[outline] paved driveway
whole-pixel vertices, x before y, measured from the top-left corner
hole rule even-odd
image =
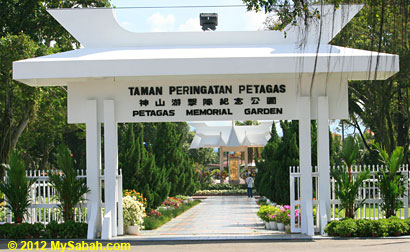
[[[284,232],[265,230],[263,224],[256,214],[258,207],[254,198],[249,198],[246,196],[211,196],[202,201],[201,203],[156,230],[148,231],[142,231],[141,235],[135,236],[125,236],[120,239],[148,239],[146,238],[161,239],[196,239],[224,239],[229,238],[238,239],[259,238],[268,239],[273,237],[283,236],[289,238]]]

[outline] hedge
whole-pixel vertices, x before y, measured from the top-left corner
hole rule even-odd
[[[362,219],[355,220],[355,219],[346,218],[339,221],[332,221],[326,226],[325,231],[329,236],[352,237],[378,237],[393,236],[410,235],[410,218],[405,219],[401,219],[395,216],[393,216],[387,219],[380,219],[376,220]]]
[[[51,222],[46,225],[40,223],[30,224],[29,223],[13,224],[5,223],[7,224],[0,225],[0,238],[5,239],[77,239],[75,238],[83,239],[87,238],[88,224],[71,221],[67,221],[64,223]]]

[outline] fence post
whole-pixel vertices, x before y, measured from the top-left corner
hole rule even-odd
[[[404,207],[404,218],[408,218],[409,216],[409,181],[409,174],[408,165],[407,163],[404,167],[403,165],[403,170],[405,182],[404,184],[405,188],[405,191],[403,199]]]
[[[290,171],[290,178],[289,176],[290,182],[290,215],[291,213],[290,221],[291,233],[293,233],[296,231],[295,228],[295,201],[294,203],[295,195],[295,189],[294,180],[293,171],[292,167],[289,167]]]

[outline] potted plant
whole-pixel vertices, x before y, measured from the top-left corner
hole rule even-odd
[[[139,201],[134,197],[128,195],[123,198],[123,213],[124,225],[126,229],[126,233],[135,235],[139,233],[139,230],[143,228],[143,219],[145,216],[145,207],[143,203]]]
[[[269,211],[269,207],[268,205],[264,205],[260,207],[257,213],[257,216],[264,222],[266,230],[267,228],[268,230],[268,226],[267,226],[269,222],[268,215]]]
[[[271,230],[276,230],[278,229],[277,224],[277,220],[278,208],[276,207],[270,207],[270,210],[268,214],[269,228]]]
[[[278,230],[281,231],[285,231],[285,226],[290,224],[290,207],[288,206],[281,206],[278,211],[277,217],[278,223],[277,222]]]

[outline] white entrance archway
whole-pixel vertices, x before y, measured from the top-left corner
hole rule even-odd
[[[133,33],[126,30],[117,23],[114,9],[63,9],[49,10],[50,14],[76,38],[85,48],[62,53],[14,62],[13,67],[14,79],[33,86],[63,85],[68,87],[68,123],[87,123],[87,183],[91,191],[88,198],[89,227],[88,238],[96,238],[97,232],[102,230],[102,238],[110,238],[122,234],[121,195],[116,177],[118,173],[117,150],[117,122],[140,122],[226,120],[299,120],[301,184],[302,188],[302,233],[313,236],[310,120],[318,120],[318,162],[320,177],[320,208],[321,230],[325,227],[329,213],[329,157],[328,120],[348,118],[348,80],[385,79],[399,71],[399,56],[328,45],[329,41],[342,29],[362,6],[340,6],[335,13],[332,6],[323,6],[320,22],[309,27],[298,26],[307,34],[304,47],[300,48],[300,34],[297,27],[289,27],[286,38],[283,33],[278,31],[232,32],[146,33]],[[101,140],[100,127],[104,122],[104,151],[105,215],[101,226],[101,207],[99,195],[100,185],[99,179],[101,166]]]

